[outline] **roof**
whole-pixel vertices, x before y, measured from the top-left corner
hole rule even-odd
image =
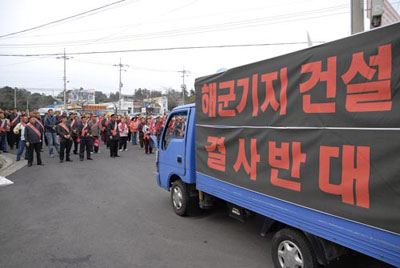
[[[192,104],[188,104],[180,106],[174,108],[173,111],[187,108],[193,108],[195,107],[195,103],[190,103]]]

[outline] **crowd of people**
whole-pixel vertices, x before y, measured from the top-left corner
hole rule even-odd
[[[165,116],[152,117],[140,116],[140,115],[132,117],[121,115],[107,113],[99,116],[95,114],[82,112],[78,113],[72,112],[68,113],[50,110],[43,116],[36,110],[32,111],[4,110],[0,110],[0,152],[8,152],[8,148],[12,150],[17,149],[16,161],[20,161],[24,153],[24,159],[28,160],[28,166],[32,166],[35,153],[38,165],[43,165],[41,156],[44,146],[48,146],[48,152],[50,157],[55,157],[55,151],[57,153],[61,164],[65,161],[72,162],[71,157],[71,153],[79,155],[79,161],[92,160],[92,153],[96,154],[100,153],[100,145],[102,141],[110,152],[110,157],[114,158],[119,156],[118,152],[127,151],[129,143],[141,146],[146,154],[151,154],[154,143],[150,137],[151,135],[155,135],[159,141],[165,121]]]

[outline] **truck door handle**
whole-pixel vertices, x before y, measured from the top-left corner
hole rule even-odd
[[[180,163],[182,163],[182,157],[180,156],[177,157],[177,162]]]

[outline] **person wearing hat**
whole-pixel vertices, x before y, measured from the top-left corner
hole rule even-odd
[[[107,127],[107,135],[108,139],[110,142],[110,155],[112,158],[116,157],[120,157],[118,155],[118,145],[120,137],[120,133],[119,131],[117,119],[117,115],[115,114],[114,113],[111,117],[111,121],[109,123]]]
[[[33,163],[34,154],[34,150],[36,152],[37,160],[37,164],[39,165],[43,165],[41,158],[40,151],[40,145],[42,134],[41,129],[39,125],[36,121],[36,117],[30,117],[29,122],[26,126],[24,134],[26,145],[28,149],[28,167],[31,167]]]
[[[60,146],[60,152],[59,156],[60,162],[61,164],[64,160],[64,153],[66,157],[66,161],[71,162],[73,161],[70,158],[70,152],[72,145],[73,141],[71,136],[72,132],[71,126],[68,123],[67,116],[62,114],[61,119],[61,123],[57,125],[56,130],[56,131],[59,136]]]

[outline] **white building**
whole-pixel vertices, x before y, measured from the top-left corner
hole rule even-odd
[[[168,100],[166,96],[162,96],[160,97],[156,97],[152,98],[144,99],[144,107],[147,108],[152,111],[153,114],[159,114],[163,115],[167,113],[168,113]]]
[[[69,91],[68,99],[68,103],[73,104],[82,105],[91,104],[95,104],[95,90],[91,90],[77,89],[70,92]]]

